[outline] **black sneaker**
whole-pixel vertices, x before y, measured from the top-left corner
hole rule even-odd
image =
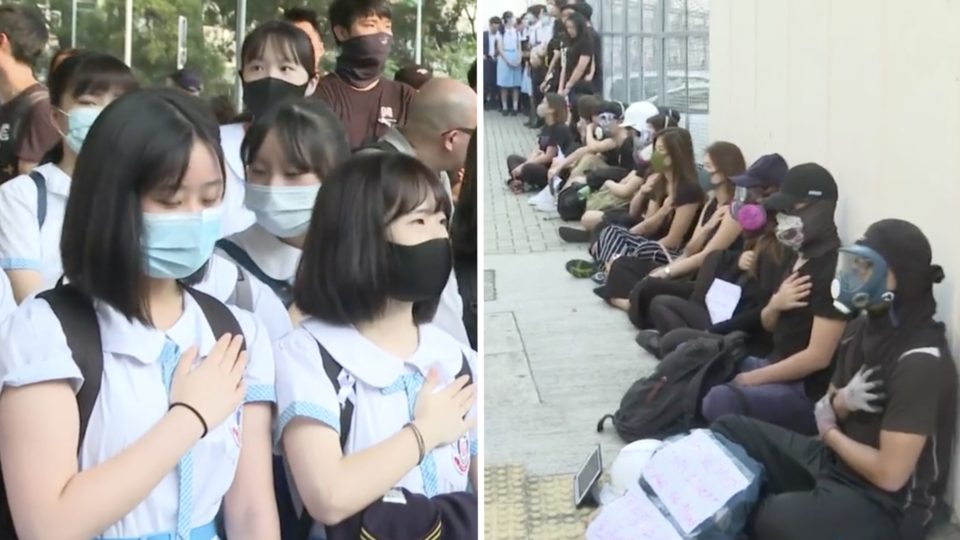
[[[642,347],[647,352],[656,358],[660,360],[660,333],[656,330],[641,330],[637,335],[635,339],[636,343]]]
[[[558,230],[560,238],[565,241],[571,243],[588,243],[590,239],[590,232],[583,229],[566,226],[561,226]]]

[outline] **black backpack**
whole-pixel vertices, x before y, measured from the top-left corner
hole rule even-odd
[[[622,398],[619,409],[612,415],[605,415],[597,424],[597,431],[602,433],[606,419],[611,418],[620,437],[628,443],[645,438],[661,439],[707,425],[700,412],[700,404],[704,396],[712,387],[728,382],[732,377],[738,364],[747,356],[746,335],[741,332],[734,332],[728,335],[705,337],[692,340],[682,345],[663,359],[651,375],[635,382]]]
[[[78,451],[84,438],[93,409],[98,397],[103,373],[103,356],[100,330],[91,299],[68,283],[40,293],[37,297],[47,301],[62,326],[68,346],[83,377],[84,381],[77,395],[79,414],[79,428]],[[239,323],[227,307],[216,299],[198,291],[186,289],[200,306],[216,338],[228,333],[235,335],[243,333]],[[16,540],[17,538],[2,476],[0,471],[0,538],[7,540]]]
[[[285,308],[289,309],[293,303],[293,287],[285,281],[272,278],[263,271],[246,251],[236,243],[227,239],[220,239],[215,246],[220,249],[236,263],[266,285],[278,296]],[[238,290],[238,295],[231,304],[253,312],[252,298],[244,298],[242,292]],[[241,282],[246,280],[242,272],[238,272],[238,289]],[[247,288],[247,293],[252,296]]]
[[[573,186],[561,191],[557,197],[557,210],[562,220],[567,221],[579,221],[586,210],[586,197],[581,197],[578,186]]]

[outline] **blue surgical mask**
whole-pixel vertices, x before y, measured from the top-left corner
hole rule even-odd
[[[64,112],[68,118],[68,129],[64,136],[64,141],[74,153],[79,154],[84,141],[90,130],[93,124],[103,110],[103,107],[87,106],[78,106],[70,110],[69,113]]]
[[[280,238],[291,238],[303,234],[308,229],[316,197],[320,189],[320,185],[304,186],[263,186],[252,184],[247,184],[245,194],[245,206],[254,212],[258,224],[270,233]]]
[[[194,213],[144,213],[142,247],[145,271],[149,277],[161,279],[184,279],[196,273],[210,258],[221,232],[221,206]]]

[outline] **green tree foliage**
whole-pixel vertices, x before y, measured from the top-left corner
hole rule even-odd
[[[236,28],[236,0],[134,0],[134,23],[132,65],[139,78],[146,84],[162,84],[167,76],[176,69],[177,47],[177,19],[181,14],[188,19],[188,66],[200,73],[205,81],[207,94],[229,93],[233,83],[232,63],[234,52],[232,43],[218,43],[203,34],[203,26],[218,27],[231,31]],[[423,0],[423,40],[422,63],[441,73],[464,79],[466,71],[475,57],[475,38],[472,30],[477,0]],[[78,47],[108,52],[122,58],[125,14],[125,0],[79,0],[80,8],[77,19]],[[326,15],[332,0],[247,0],[247,28],[251,29],[261,22],[279,18],[285,9],[296,6],[306,6],[320,13],[328,53],[323,63],[331,68],[335,60],[336,47]],[[389,65],[389,74],[398,67],[413,63],[415,56],[416,21],[416,0],[397,0],[393,6],[395,46]],[[62,47],[70,46],[72,0],[49,0],[51,10],[60,12],[61,26],[52,29]],[[42,6],[46,0],[30,0]]]

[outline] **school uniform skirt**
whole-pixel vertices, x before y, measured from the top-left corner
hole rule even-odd
[[[504,50],[501,57],[498,58],[497,71],[497,83],[500,88],[517,88],[521,87],[523,74],[522,67],[520,66],[521,58],[521,53],[518,48],[513,50]],[[516,64],[516,67],[511,66],[507,63],[507,59]]]
[[[598,262],[603,263],[609,263],[619,256],[627,256],[650,261],[659,266],[669,264],[671,260],[681,255],[683,249],[666,250],[656,241],[631,233],[629,229],[620,225],[611,224],[603,229],[594,248],[594,253]]]

